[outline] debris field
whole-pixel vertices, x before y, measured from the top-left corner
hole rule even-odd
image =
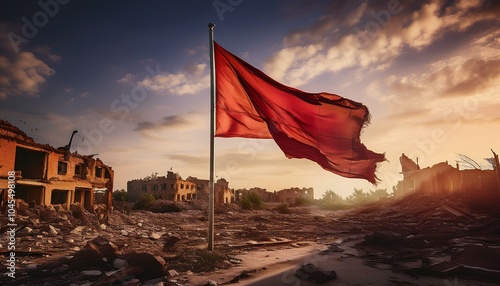
[[[346,210],[325,210],[315,206],[292,206],[285,212],[272,204],[261,210],[244,210],[234,204],[217,207],[215,215],[215,251],[207,252],[208,214],[206,203],[195,201],[179,203],[179,212],[157,213],[116,207],[109,217],[108,225],[101,223],[96,215],[90,213],[76,204],[67,209],[53,206],[30,206],[20,200],[16,201],[17,216],[16,241],[16,278],[1,276],[0,285],[192,285],[193,277],[200,275],[210,277],[211,273],[224,271],[241,264],[240,254],[253,252],[300,248],[314,243],[324,245],[321,255],[341,253],[343,258],[358,257],[365,264],[378,270],[404,274],[417,280],[421,277],[465,278],[473,285],[494,285],[500,281],[500,215],[498,194],[466,195],[433,195],[413,194],[400,199],[393,198]],[[324,285],[342,277],[342,271],[322,272],[313,265],[298,265],[296,276],[311,283]],[[224,281],[207,280],[205,285],[232,284],[256,275],[259,269],[257,265],[230,280]],[[6,227],[1,227],[1,260],[5,261],[9,254],[6,247]],[[4,262],[0,268],[0,273],[7,273],[7,266]]]

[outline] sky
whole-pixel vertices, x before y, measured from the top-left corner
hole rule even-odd
[[[334,93],[366,105],[371,112],[371,124],[362,130],[361,141],[371,150],[386,155],[387,160],[379,165],[376,174],[381,181],[375,186],[363,179],[347,179],[324,170],[316,163],[303,159],[287,159],[272,140],[215,138],[215,174],[228,180],[231,188],[261,187],[271,191],[292,187],[313,187],[317,199],[328,189],[346,197],[356,188],[367,191],[385,187],[390,193],[401,178],[399,158],[403,152],[424,167],[445,161],[454,166],[462,153],[487,168],[486,158],[492,157],[491,149],[500,154],[500,2],[493,1],[455,0],[400,1],[254,0],[119,1],[45,0],[36,1],[0,0],[0,118],[17,126],[38,142],[58,147],[66,145],[73,130],[77,130],[71,150],[85,155],[94,154],[115,170],[115,189],[126,188],[126,181],[157,173],[164,176],[171,168],[184,178],[191,176],[209,179],[209,132],[210,100],[208,23],[215,23],[214,38],[223,47],[282,83],[305,91]]]

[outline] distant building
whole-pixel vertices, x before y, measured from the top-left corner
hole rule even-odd
[[[281,190],[275,193],[278,195],[278,196],[281,203],[284,203],[295,204],[298,198],[303,198],[313,200],[314,198],[314,189],[312,188],[305,188],[305,187],[301,189],[297,187],[291,187],[293,188],[285,189]]]
[[[16,172],[15,193],[15,198],[24,200],[29,203],[33,202],[39,205],[63,205],[68,209],[71,203],[79,203],[89,210],[93,209],[94,204],[105,204],[108,210],[111,210],[114,172],[110,166],[106,165],[99,159],[95,159],[92,157],[69,152],[70,145],[56,149],[50,145],[37,143],[18,128],[5,121],[0,120],[0,198],[5,202],[8,198],[8,173],[12,171]]]
[[[484,170],[474,169],[460,170],[458,166],[454,167],[445,162],[441,162],[432,166],[421,169],[419,165],[405,155],[405,154],[401,154],[400,161],[402,168],[403,180],[398,183],[394,191],[394,196],[403,196],[414,192],[435,193],[469,192],[498,191],[497,176],[495,170]]]
[[[229,187],[229,183],[223,178],[219,178],[214,184],[214,205],[228,204],[234,202],[235,198],[234,197],[234,192]],[[198,193],[198,198],[202,200],[209,201],[210,185],[209,187],[210,181],[206,179],[199,179],[191,176],[186,179],[192,182],[197,185]]]
[[[153,195],[155,198],[176,201],[184,201],[198,199],[198,191],[196,183],[187,180],[183,180],[178,174],[168,171],[167,175],[149,179],[138,179],[127,182],[127,186],[128,200],[134,202],[140,200],[144,195],[149,194]]]

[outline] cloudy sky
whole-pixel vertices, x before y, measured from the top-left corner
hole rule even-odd
[[[77,130],[71,150],[86,154],[95,154],[115,170],[115,189],[126,188],[126,181],[156,173],[163,175],[171,168],[182,176],[209,177],[209,87],[208,22],[216,23],[215,38],[222,46],[283,83],[310,92],[331,92],[363,103],[371,110],[371,124],[362,131],[362,142],[373,151],[386,154],[388,161],[380,164],[377,174],[381,181],[378,187],[390,189],[401,179],[399,157],[403,152],[426,167],[446,160],[454,166],[459,154],[465,154],[486,167],[488,163],[482,158],[493,157],[490,148],[500,154],[500,16],[500,6],[497,1],[462,0],[448,1],[368,1],[286,0],[94,1],[68,0],[4,1],[0,2],[0,117],[19,127],[37,141],[58,147],[66,145],[73,130]],[[346,197],[354,188],[375,189],[373,185],[363,180],[343,178],[324,170],[312,161],[286,158],[272,140],[259,140],[216,138],[216,175],[228,179],[232,188],[260,186],[271,191],[289,187],[314,187],[316,198],[329,188]]]

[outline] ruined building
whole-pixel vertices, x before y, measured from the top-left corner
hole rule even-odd
[[[163,176],[145,179],[138,179],[127,182],[128,201],[135,202],[141,199],[144,195],[149,194],[153,195],[155,198],[176,201],[185,201],[198,199],[208,201],[209,197],[209,180],[199,179],[195,177],[189,177],[184,181],[178,174],[168,171],[167,176]],[[231,191],[228,186],[228,182],[224,179],[219,179],[215,184],[215,195],[214,204],[217,205],[225,203],[230,203],[234,200]]]
[[[465,192],[498,192],[499,190],[497,179],[497,174],[496,170],[488,170],[472,169],[460,170],[458,166],[454,167],[445,162],[441,162],[430,167],[422,168],[403,153],[400,158],[402,169],[403,180],[398,183],[393,194],[396,196],[403,196],[413,192],[438,193]]]
[[[7,122],[0,119],[0,197],[3,201],[7,200],[8,182],[8,173],[14,171],[16,175],[15,190],[15,198],[24,200],[29,203],[43,205],[61,205],[69,209],[70,204],[77,203],[92,211],[94,204],[105,204],[109,212],[111,208],[114,172],[111,167],[107,166],[99,159],[70,152],[71,141],[66,147],[56,148],[49,145],[36,143],[33,139],[16,127]]]
[[[223,178],[219,178],[214,184],[214,205],[218,205],[231,203],[235,200],[234,196],[234,192],[229,187],[229,182]],[[199,199],[209,201],[210,186],[209,185],[210,181],[205,179],[199,179],[195,177],[190,176],[186,180],[193,182],[197,185]]]
[[[180,201],[193,200],[198,198],[197,189],[197,185],[194,183],[183,179],[177,174],[171,171],[168,171],[166,176],[162,176],[146,179],[138,179],[127,182],[127,192],[129,201],[135,202],[141,199],[145,195],[150,194],[154,196],[155,198],[176,201]]]
[[[276,192],[279,198],[281,203],[284,203],[295,204],[298,198],[303,198],[313,200],[314,198],[314,189],[312,188],[305,188],[291,187],[293,188],[285,189]]]

